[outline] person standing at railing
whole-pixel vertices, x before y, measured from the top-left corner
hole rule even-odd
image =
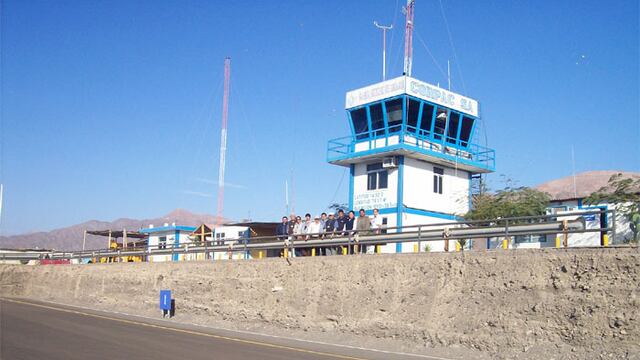
[[[323,231],[322,225],[319,216],[315,216],[314,221],[309,225],[308,230],[309,238],[313,240],[315,240],[319,239]],[[315,251],[319,256],[319,253],[320,247],[315,247],[316,251]]]
[[[356,241],[358,241],[360,237],[368,235],[371,228],[371,220],[366,214],[365,209],[359,209],[359,216],[356,222]],[[366,246],[362,245],[358,245],[359,249],[358,249],[360,253],[366,253]]]
[[[371,226],[370,226],[373,233],[376,234],[380,234],[383,225],[382,218],[379,214],[379,210],[376,208],[374,209],[373,210],[373,215],[370,222]]]
[[[289,234],[289,225],[288,218],[285,216],[282,217],[282,221],[276,228],[276,234],[279,240],[283,241],[287,239]]]
[[[346,232],[350,239],[351,238],[352,238],[355,233],[355,227],[356,223],[355,214],[353,210],[349,210],[348,217],[346,221],[345,228]],[[353,253],[353,245],[351,245],[349,249],[349,253]]]
[[[325,222],[323,238],[325,239],[329,239],[334,237],[336,228],[336,224],[337,222],[335,218],[334,213],[329,213],[328,218]],[[327,256],[331,255],[335,255],[337,252],[337,247],[333,246],[327,246],[323,248],[323,255]]]
[[[340,208],[338,211],[338,216],[336,220],[336,229],[335,229],[338,236],[342,236],[346,235],[345,231],[346,227],[347,218],[345,215],[344,211]]]
[[[297,216],[293,230],[293,236],[297,242],[298,241],[304,240],[303,231],[303,225],[302,220],[300,216]],[[294,256],[301,256],[301,252],[300,249],[295,249]]]

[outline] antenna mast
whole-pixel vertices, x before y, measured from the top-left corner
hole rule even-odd
[[[404,75],[411,76],[412,64],[412,51],[413,29],[414,10],[415,0],[407,0],[407,4],[405,9],[406,13],[405,43],[404,69]]]
[[[383,42],[382,63],[382,73],[383,81],[386,80],[386,31],[392,29],[393,25],[386,26],[377,24],[377,21],[373,21],[375,26],[383,31]]]
[[[216,228],[222,224],[223,215],[224,193],[224,184],[226,159],[227,137],[228,102],[229,98],[230,74],[230,58],[226,57],[224,61],[224,91],[223,96],[222,119],[221,133],[220,150],[219,173],[218,186],[217,216],[216,219]]]

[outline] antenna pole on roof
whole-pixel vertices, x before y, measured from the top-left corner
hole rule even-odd
[[[404,71],[404,75],[411,76],[412,64],[412,48],[413,28],[414,10],[415,0],[407,0],[407,4],[405,9],[406,13],[405,41]]]
[[[383,41],[382,62],[382,77],[383,81],[386,80],[386,31],[392,29],[393,25],[386,26],[378,24],[377,21],[374,21],[374,25],[378,28],[382,30],[383,34]]]

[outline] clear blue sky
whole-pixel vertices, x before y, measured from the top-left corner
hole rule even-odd
[[[232,57],[232,88],[230,105],[225,216],[237,219],[276,220],[284,213],[284,181],[293,174],[292,201],[298,211],[320,212],[333,200],[346,202],[348,179],[342,168],[325,163],[327,140],[350,133],[344,109],[344,92],[380,80],[381,35],[371,22],[394,23],[395,28],[389,35],[389,76],[401,75],[403,26],[402,1],[40,1],[6,0],[2,2],[1,182],[6,186],[1,232],[7,234],[56,228],[91,219],[110,220],[121,217],[156,217],[179,207],[206,213],[215,213],[224,56]],[[453,90],[480,100],[488,144],[497,151],[497,171],[489,180],[498,188],[501,173],[527,186],[572,173],[571,150],[574,146],[576,171],[599,169],[640,170],[639,39],[638,0],[618,1],[611,7],[601,1],[483,1],[441,0],[455,49],[455,55],[438,0],[417,0],[414,60],[414,76],[425,81],[445,85],[446,60],[451,58]],[[432,59],[421,40],[425,41],[438,64]]]

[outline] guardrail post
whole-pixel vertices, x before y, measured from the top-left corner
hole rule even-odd
[[[444,247],[444,251],[447,252],[449,251],[449,228],[447,227],[446,226],[443,232]]]
[[[568,220],[564,219],[566,220],[563,220],[563,245],[566,249],[568,246]]]
[[[415,243],[417,244],[414,244],[413,248],[413,252],[416,253],[420,252],[419,251],[419,244]]]
[[[611,214],[612,218],[612,235],[611,240],[613,244],[615,244],[616,238],[616,211],[617,210],[613,209]],[[640,242],[638,245],[640,246]]]
[[[313,247],[311,249],[311,256],[314,257],[316,256],[316,249],[317,248]]]
[[[560,248],[561,246],[561,239],[559,235],[556,235],[555,242],[555,246],[556,248]]]
[[[455,244],[456,252],[460,252],[461,248],[459,240],[458,242],[457,240]]]
[[[375,245],[375,252],[376,254],[380,254],[381,252],[381,246],[379,245]]]
[[[609,238],[608,234],[604,234],[606,235],[603,235],[603,241],[602,246],[604,247],[608,247],[609,243]]]
[[[418,242],[419,252],[420,250],[421,248],[422,250],[421,235],[421,226],[418,226]]]
[[[509,219],[505,220],[505,239],[503,239],[503,249],[508,249],[510,244],[511,240],[509,233]]]

